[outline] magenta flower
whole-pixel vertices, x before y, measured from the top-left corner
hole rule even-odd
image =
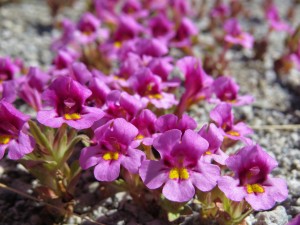
[[[85,105],[86,99],[92,95],[91,91],[76,81],[69,77],[63,77],[58,78],[52,82],[48,89],[43,93],[42,97],[48,107],[49,105],[53,109],[45,109],[38,112],[37,116],[37,120],[41,123],[47,126],[55,128],[60,127],[64,123],[76,129],[83,129],[90,128],[94,122],[102,118],[104,114],[102,110],[94,107],[89,107]]]
[[[153,74],[150,69],[146,68],[142,68],[128,80],[128,82],[135,92],[145,99],[146,100],[158,108],[162,108],[167,109],[177,104],[177,100],[176,100],[174,95],[163,91],[162,89],[163,85],[162,81],[160,77]]]
[[[288,223],[285,225],[299,225],[300,223],[300,214],[297,215],[297,216]]]
[[[41,95],[42,93],[45,89],[50,79],[49,75],[39,70],[38,68],[34,67],[30,67],[29,71],[23,82],[20,83],[19,91],[19,95],[23,100],[37,111],[39,111],[42,107],[42,102]]]
[[[226,161],[228,168],[234,172],[234,177],[226,176],[221,177],[218,182],[219,187],[230,200],[237,201],[241,201],[244,199],[249,203],[254,210],[267,210],[273,207],[276,202],[280,202],[286,199],[288,195],[288,190],[284,179],[271,177],[270,172],[279,164],[258,145],[253,146],[249,146],[242,148],[234,155],[229,157]]]
[[[70,44],[74,39],[75,25],[71,20],[67,19],[63,19],[60,23],[61,27],[62,27],[63,31],[62,35],[52,43],[51,48],[52,50],[57,51],[60,49],[64,48]]]
[[[200,100],[209,98],[211,94],[211,90],[210,90],[213,79],[206,74],[202,67],[201,60],[194,57],[187,56],[177,61],[177,66],[183,73],[185,77],[185,91],[182,96],[178,108],[178,115],[182,115],[185,110],[192,104],[197,102]]]
[[[229,15],[230,11],[230,9],[228,5],[221,3],[217,5],[215,5],[215,6],[210,12],[210,16],[213,18],[225,18]]]
[[[141,1],[137,0],[128,0],[126,1],[125,1],[122,7],[122,12],[127,14],[131,14],[134,17],[138,19],[141,18],[146,17],[149,13],[148,11],[143,9],[143,7],[141,3]]]
[[[101,32],[100,26],[101,24],[100,20],[90,13],[84,13],[81,17],[77,25],[77,29],[74,34],[75,38],[81,43],[83,44],[88,43],[95,41],[98,37],[104,37],[104,40],[108,35],[108,33],[104,34],[106,33]]]
[[[164,82],[168,81],[169,77],[174,66],[171,63],[172,58],[166,57],[164,58],[153,58],[147,65],[150,70],[156,75],[160,76],[163,82],[164,80]],[[175,86],[176,86],[180,85],[179,81]]]
[[[34,148],[34,142],[30,139],[29,135],[25,133],[25,125],[27,121],[28,121],[30,117],[24,114],[17,110],[14,106],[9,103],[2,100],[0,103],[0,121],[1,119],[0,128],[0,159],[2,159],[7,148],[9,149],[8,154],[8,158],[13,160],[17,160],[23,157],[23,156],[32,152]]]
[[[155,189],[161,187],[163,184],[162,194],[168,199],[172,201],[181,202],[189,201],[194,196],[195,192],[194,186],[202,191],[209,191],[216,186],[216,183],[220,175],[220,170],[218,166],[202,162],[200,159],[201,155],[208,149],[208,143],[202,137],[192,130],[186,130],[184,134],[179,130],[174,129],[166,132],[155,139],[153,145],[160,155],[161,159],[157,161],[153,161],[147,160],[143,161],[139,171],[140,176],[146,186],[150,189]]]
[[[97,146],[88,147],[84,148],[81,153],[79,161],[82,168],[85,169],[95,166],[94,173],[96,179],[100,181],[112,181],[117,179],[120,173],[120,167],[121,165],[131,173],[135,174],[137,173],[142,161],[145,156],[143,152],[135,148],[136,146],[134,140],[138,134],[138,129],[134,125],[121,118],[117,118],[119,119],[112,120],[108,122],[104,125],[98,128],[95,132],[95,138],[97,142]]]
[[[109,117],[110,119],[114,118],[118,118],[118,117],[126,119],[128,121],[130,121],[147,105],[136,96],[129,95],[127,92],[123,92],[116,90],[114,90],[109,93],[106,98],[106,106],[102,108],[104,109],[106,113],[106,117]]]
[[[224,25],[224,29],[226,33],[224,40],[227,42],[234,45],[240,45],[244,47],[245,48],[252,48],[253,46],[254,40],[253,36],[248,33],[242,31],[242,30],[239,23],[236,19],[230,19],[226,21]]]
[[[221,146],[224,138],[223,133],[219,130],[221,129],[217,128],[215,124],[212,123],[208,125],[207,124],[202,127],[198,133],[201,137],[205,139],[209,144],[208,150],[204,153],[203,160],[210,163],[213,160],[217,162],[222,165],[225,165],[225,161],[228,157],[228,155],[224,153],[221,149]]]
[[[3,100],[7,102],[11,103],[15,101],[17,97],[17,85],[15,81],[14,80],[10,80],[8,81],[4,81],[2,84],[2,94],[0,91],[0,100]]]
[[[139,133],[136,139],[139,143],[143,143],[145,145],[149,146],[153,144],[153,140],[156,135],[155,136],[156,132],[155,123],[157,119],[156,115],[151,111],[148,109],[144,109],[130,122],[138,128],[139,132]]]
[[[3,89],[3,85],[2,85],[4,81],[7,81],[14,80],[16,73],[20,72],[20,69],[17,64],[12,61],[9,57],[1,58],[0,56],[0,93],[2,93]]]
[[[132,39],[138,36],[138,34],[142,32],[143,31],[143,27],[139,24],[136,21],[133,17],[126,15],[121,15],[119,18],[118,26],[116,31],[114,35],[115,44],[117,45],[121,45],[122,42],[128,40]]]
[[[253,130],[244,123],[242,122],[234,123],[234,118],[231,105],[226,103],[221,103],[215,107],[210,113],[210,117],[216,124],[218,128],[222,128],[220,130],[224,136],[230,139],[235,140],[240,140],[248,144],[252,143],[251,138],[250,140],[247,136],[253,133]]]
[[[152,36],[159,39],[166,40],[166,41],[169,40],[174,37],[175,33],[174,28],[175,30],[174,25],[167,17],[164,13],[161,13],[156,16],[150,19],[149,22],[149,26]]]
[[[111,91],[111,89],[107,86],[105,82],[104,82],[100,79],[96,77],[93,77],[90,82],[88,87],[92,92],[92,94],[88,100],[94,105],[97,107],[101,107],[105,104],[107,96]]]
[[[58,50],[57,54],[54,59],[53,62],[53,66],[50,68],[49,73],[50,74],[54,76],[68,75],[69,71],[69,67],[79,58],[79,53],[75,52],[76,51],[69,48],[65,49],[62,49]]]
[[[189,1],[183,0],[171,0],[169,1],[174,10],[174,11],[176,14],[176,15],[181,17],[184,16],[190,16],[192,12],[191,6]]]
[[[251,103],[255,100],[254,99],[251,95],[240,96],[238,95],[239,89],[239,85],[234,81],[232,77],[226,76],[222,76],[218,78],[212,84],[213,88],[212,88],[217,98],[218,99],[212,99],[208,100],[212,103],[215,103],[226,102],[232,105],[237,106],[246,105]]]
[[[140,38],[135,40],[135,52],[139,55],[141,56],[145,55],[155,57],[160,57],[168,53],[168,48],[166,44],[160,40],[155,38],[147,39]]]
[[[161,116],[157,119],[157,120],[155,124],[156,130],[162,133],[172,129],[177,129],[181,131],[183,133],[187,130],[189,129],[192,130],[196,129],[197,125],[196,121],[191,117],[186,114],[182,114],[184,115],[179,119],[176,115],[172,114],[166,114]]]
[[[186,17],[183,17],[181,21],[177,30],[174,38],[172,43],[171,44],[172,47],[189,47],[191,44],[191,37],[197,35],[198,31],[198,30],[195,24],[191,20]]]
[[[267,19],[270,25],[271,29],[275,30],[276,31],[286,31],[291,34],[292,34],[294,30],[293,29],[289,24],[283,21],[280,17],[279,13],[275,4],[270,4],[267,8],[265,12],[266,16]]]

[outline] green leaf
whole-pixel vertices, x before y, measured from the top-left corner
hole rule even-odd
[[[52,148],[48,140],[44,134],[43,134],[38,125],[34,122],[30,120],[28,121],[30,128],[30,132],[32,136],[33,136],[37,144],[44,148],[48,151],[49,154],[52,154]]]
[[[168,219],[171,223],[172,222],[176,220],[180,217],[180,213],[178,213],[168,212]]]

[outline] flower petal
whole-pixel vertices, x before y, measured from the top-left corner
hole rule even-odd
[[[195,189],[191,181],[189,180],[179,180],[181,181],[175,180],[171,180],[171,179],[167,181],[163,188],[162,192],[165,197],[169,200],[177,202],[184,202],[188,201],[193,198],[193,197],[195,193]]]
[[[167,131],[153,140],[153,145],[158,152],[159,152],[162,157],[165,155],[168,155],[176,144],[179,143],[179,142],[181,138],[181,131],[177,129],[175,129]]]
[[[217,183],[217,181],[220,177],[220,169],[218,166],[207,163],[201,162],[199,162],[195,171],[191,172],[191,180],[194,185],[200,190],[205,192],[208,191],[209,191],[215,187]]]
[[[222,192],[226,195],[226,197],[234,201],[240,201],[245,197],[247,196],[247,193],[244,187],[243,186],[239,186],[239,180],[228,176],[222,176],[218,181],[218,186]]]
[[[135,149],[129,147],[127,150],[127,154],[125,155],[123,155],[121,162],[122,166],[123,166],[130,172],[134,174],[138,173],[138,170],[140,166],[142,161],[145,157],[145,155],[141,150]]]
[[[162,161],[144,160],[146,161],[143,161],[139,170],[139,174],[143,181],[146,186],[150,189],[154,189],[159,188],[162,184],[166,182],[168,178],[168,173],[165,169],[164,171],[164,166]]]
[[[98,165],[95,167],[94,171],[94,175],[97,180],[102,181],[113,181],[117,179],[120,173],[120,161],[118,160],[112,160],[114,161],[108,160],[100,160]]]
[[[79,160],[80,164],[80,167],[81,165],[82,169],[86,169],[96,165],[97,164],[98,164],[101,158],[100,151],[101,153],[101,149],[98,147],[100,146],[95,146],[91,147],[87,147],[82,149]]]

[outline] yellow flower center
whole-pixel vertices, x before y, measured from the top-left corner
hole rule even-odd
[[[7,135],[0,135],[0,144],[4,145],[9,143],[10,139],[11,141],[11,136]]]
[[[264,193],[265,190],[264,189],[262,185],[258,184],[247,184],[246,186],[246,190],[248,194],[257,193]]]
[[[107,152],[102,156],[103,158],[103,159],[108,161],[109,160],[118,160],[119,158],[119,153],[117,152]]]
[[[203,154],[207,155],[211,155],[213,153],[211,151],[207,151]]]
[[[144,136],[142,134],[138,134],[135,139],[138,140],[140,140],[144,138]]]
[[[147,96],[151,99],[162,99],[162,95],[160,94],[155,94]]]
[[[80,114],[76,113],[68,114],[68,113],[64,115],[64,118],[67,120],[77,120],[81,119],[81,118]]]
[[[231,130],[233,131],[229,131],[226,133],[232,136],[240,136],[239,132],[235,131]]]
[[[114,43],[114,47],[118,49],[122,46],[122,43],[118,41],[117,41],[115,42]]]
[[[169,173],[169,178],[172,179],[180,179],[185,180],[189,178],[189,173],[186,168],[180,168],[174,167],[176,168],[171,169]]]

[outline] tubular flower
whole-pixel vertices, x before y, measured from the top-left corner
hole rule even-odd
[[[267,8],[265,12],[266,16],[267,19],[271,28],[272,29],[276,31],[286,31],[291,34],[293,33],[293,29],[289,24],[285,22],[281,19],[277,8],[275,4],[270,4]]]
[[[131,173],[138,173],[138,168],[140,167],[142,159],[144,158],[144,153],[136,148],[135,150],[136,144],[134,141],[138,133],[138,129],[133,125],[122,118],[117,118],[119,119],[112,120],[100,127],[95,131],[95,139],[97,142],[97,146],[87,147],[82,150],[79,161],[82,168],[85,169],[95,166],[94,173],[96,179],[100,181],[112,181],[117,179],[120,173],[120,167],[121,165]]]
[[[8,154],[8,158],[13,160],[17,160],[21,158],[25,155],[32,152],[34,148],[33,143],[29,136],[25,132],[24,126],[29,119],[29,116],[26,115],[15,109],[13,105],[4,101],[0,101],[0,121],[1,119],[0,128],[0,159],[2,159],[4,155],[6,148],[9,148]]]
[[[162,108],[166,109],[170,108],[176,104],[177,104],[177,100],[175,98],[174,94],[167,93],[162,90],[163,85],[160,77],[152,73],[150,69],[146,68],[142,68],[135,74],[131,77],[129,78],[128,82],[134,91],[136,91],[139,95],[158,108]]]
[[[277,162],[258,145],[254,145],[252,146],[248,146],[241,149],[234,155],[229,157],[226,161],[226,165],[234,172],[234,177],[226,176],[221,177],[218,182],[219,187],[230,200],[237,201],[241,201],[244,199],[250,204],[253,209],[258,210],[267,210],[273,207],[276,202],[280,202],[286,199],[288,194],[287,186],[284,180],[280,178],[274,178],[270,176],[270,172],[277,166]]]
[[[212,84],[214,92],[217,98],[218,99],[212,99],[208,100],[212,103],[215,103],[226,102],[232,105],[237,106],[246,105],[251,103],[255,100],[254,99],[251,95],[239,96],[238,94],[239,90],[239,86],[231,77],[227,76],[222,76],[214,80],[213,84]]]
[[[240,25],[236,19],[230,19],[226,21],[224,25],[224,29],[226,33],[224,38],[226,42],[235,45],[240,45],[244,47],[245,48],[252,48],[253,46],[254,40],[253,36],[248,33],[242,31]]]
[[[196,121],[192,118],[186,114],[182,114],[184,115],[179,119],[176,115],[172,114],[165,114],[167,115],[163,115],[158,118],[155,124],[156,130],[157,130],[162,133],[172,129],[177,129],[181,131],[183,133],[187,130],[189,129],[192,130],[196,129],[197,125]]]
[[[42,95],[43,100],[47,103],[45,104],[53,108],[49,110],[47,109],[39,111],[37,115],[37,120],[41,123],[47,126],[55,128],[59,127],[64,123],[76,129],[83,129],[90,128],[94,122],[102,118],[104,114],[103,110],[93,107],[89,107],[85,105],[87,99],[92,93],[91,91],[70,77],[65,77],[63,76],[56,79]]]
[[[211,94],[210,88],[213,81],[213,79],[206,74],[202,67],[201,61],[197,58],[188,56],[181,59],[177,62],[177,67],[181,70],[185,77],[185,91],[181,98],[178,108],[178,115],[182,115],[185,110],[192,104],[197,102],[200,100],[209,98]]]
[[[232,107],[230,104],[224,103],[220,103],[220,104],[216,106],[212,111],[211,109],[210,116],[211,120],[213,120],[224,136],[233,140],[240,140],[248,144],[252,143],[251,139],[245,136],[252,134],[253,130],[244,123],[242,122],[234,123],[234,116],[232,111]]]
[[[202,162],[200,158],[203,153],[207,151],[208,147],[208,142],[195,132],[191,130],[186,130],[184,134],[179,130],[175,129],[166,132],[154,139],[153,147],[159,152],[161,157],[160,160],[154,161],[147,160],[143,161],[139,171],[140,176],[145,184],[150,189],[156,189],[163,185],[162,194],[168,199],[172,201],[181,202],[189,201],[194,196],[195,192],[194,186],[203,191],[209,191],[215,186],[220,174],[220,170],[218,166]]]
[[[217,128],[215,124],[211,123],[211,124],[203,126],[198,133],[202,137],[206,140],[208,141],[209,145],[208,150],[204,153],[203,160],[207,162],[211,162],[212,159],[222,165],[225,165],[225,161],[228,157],[228,155],[224,153],[221,149],[221,146],[224,138],[219,128]]]

